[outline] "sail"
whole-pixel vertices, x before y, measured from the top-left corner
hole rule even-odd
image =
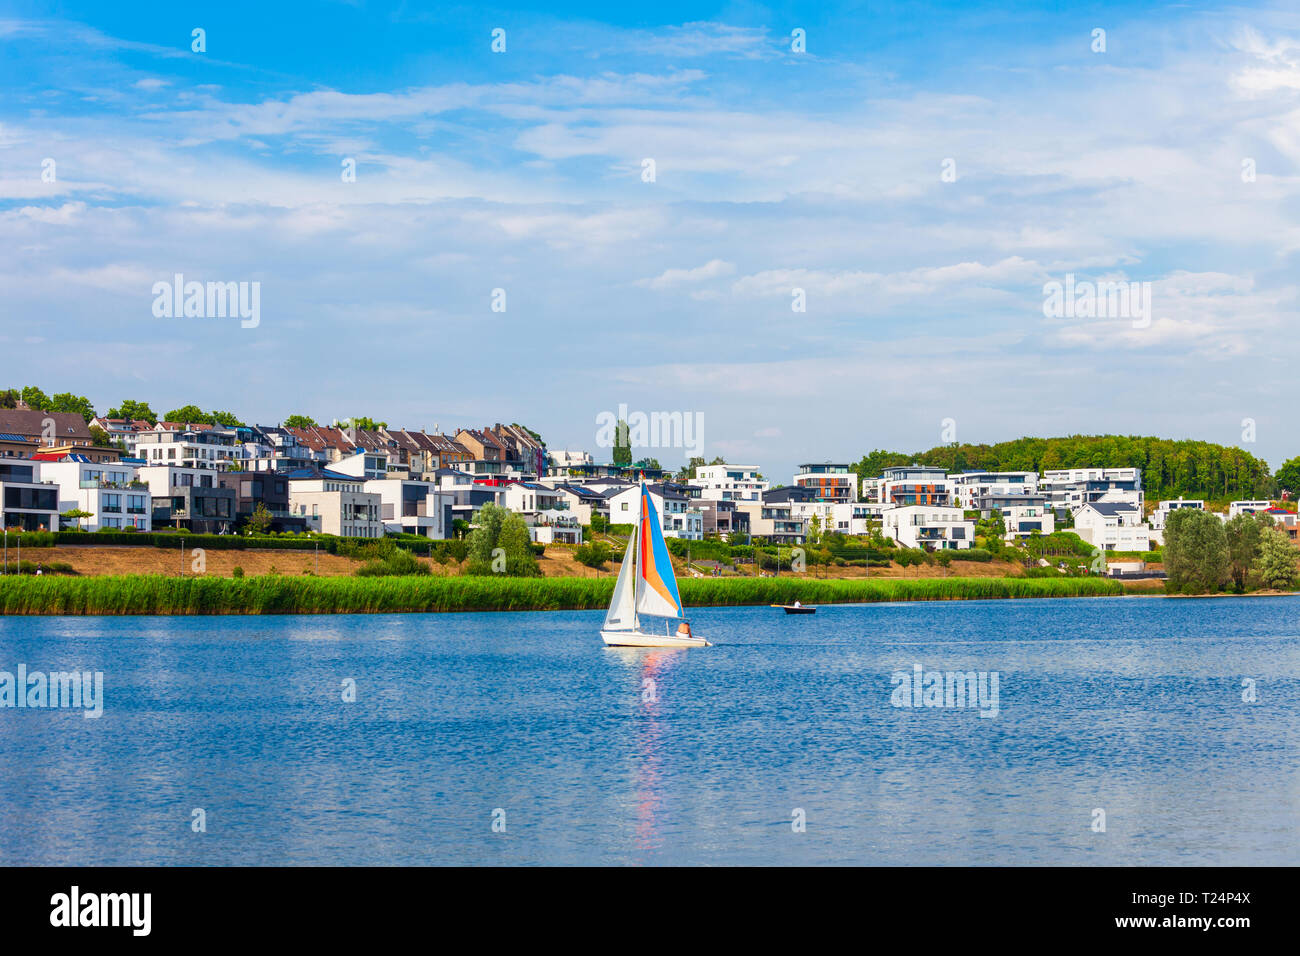
[[[635,585],[633,568],[637,537],[634,529],[633,535],[629,538],[621,564],[610,607],[606,616],[604,628],[608,630],[617,630],[634,629],[636,625],[635,610]]]
[[[641,504],[638,529],[637,577],[639,584],[636,606],[637,613],[655,616],[679,618],[684,616],[674,573],[657,512],[644,482],[641,483]]]

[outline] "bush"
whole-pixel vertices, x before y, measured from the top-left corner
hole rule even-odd
[[[952,552],[952,560],[969,561],[984,563],[988,563],[992,561],[992,553],[986,549],[978,548],[970,548],[972,549],[957,550]]]
[[[603,567],[611,558],[611,550],[608,545],[596,541],[596,543],[579,545],[575,552],[575,559],[580,563],[589,567],[598,569]]]
[[[19,532],[10,530],[9,534],[11,538],[15,535],[20,535],[19,541],[24,548],[46,548],[54,546],[56,539],[54,532],[42,531],[23,531]],[[10,544],[13,546],[15,542],[11,540]]]
[[[235,566],[232,571],[232,577],[237,578],[243,578],[245,575],[244,569],[240,566]]]

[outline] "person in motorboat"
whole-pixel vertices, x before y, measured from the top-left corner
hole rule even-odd
[[[800,601],[796,600],[793,605],[794,607],[798,608],[802,606]]]

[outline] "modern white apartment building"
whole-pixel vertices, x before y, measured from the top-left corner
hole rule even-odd
[[[1129,504],[1142,513],[1145,500],[1142,488],[1142,474],[1140,468],[1082,468],[1044,471],[1038,488],[1048,496],[1049,505],[1059,511],[1075,511],[1084,504],[1099,502],[1106,503]]]
[[[389,477],[365,480],[364,490],[379,497],[381,504],[381,516],[384,528],[387,532],[412,534],[440,540],[450,537],[454,496],[443,493],[437,483],[415,479]]]
[[[989,518],[996,512],[1001,516],[1005,527],[1005,539],[1010,542],[1029,537],[1035,532],[1042,534],[1051,534],[1055,529],[1055,513],[1048,505],[1045,494],[1030,494],[1014,490],[1006,494],[986,494],[973,498],[966,510],[977,510],[982,518]]]
[[[953,505],[953,485],[943,468],[917,465],[884,468],[877,489],[877,494],[880,503],[893,507],[900,507],[918,505],[947,507]]]
[[[1135,551],[1145,551],[1150,549],[1151,535],[1149,527],[1142,519],[1142,511],[1138,508],[1125,502],[1096,502],[1083,505],[1074,514],[1074,531],[1081,539],[1104,550]]]
[[[344,457],[330,465],[329,470],[334,473],[369,480],[386,479],[389,475],[389,457],[385,452],[371,451],[363,451]]]
[[[305,519],[310,530],[333,535],[367,538],[381,538],[384,534],[384,523],[381,519],[381,495],[365,490],[365,480],[356,477],[325,470],[315,474],[296,476],[291,472],[289,476],[289,491],[290,513]]]
[[[77,456],[69,456],[67,460],[40,463],[41,478],[55,482],[59,489],[59,513],[75,510],[88,512],[90,517],[69,523],[69,527],[79,527],[89,531],[130,528],[142,531],[152,531],[152,495],[146,482],[137,478],[136,469],[129,465],[76,461]]]
[[[41,479],[40,468],[44,464],[25,459],[5,458],[0,460],[0,528],[33,531],[59,531],[59,487],[51,482],[46,482]]]
[[[646,484],[647,491],[659,515],[665,537],[674,537],[692,540],[703,540],[703,515],[700,510],[692,507],[687,496],[667,484]],[[640,485],[634,485],[609,496],[610,522],[616,524],[626,524],[635,522],[639,513]]]
[[[1227,514],[1228,519],[1245,514],[1254,514],[1268,511],[1272,506],[1272,502],[1265,500],[1240,500],[1230,502]]]
[[[810,489],[818,500],[844,503],[857,501],[857,479],[847,463],[800,463],[798,472],[793,478],[794,487]]]
[[[794,499],[780,494],[781,488],[767,493],[762,501],[743,501],[735,503],[736,508],[748,515],[749,534],[754,538],[761,538],[773,544],[802,544],[806,539],[806,522],[793,512],[795,504],[802,499]]]
[[[535,543],[548,544],[553,542],[577,544],[581,542],[581,529],[578,516],[570,510],[570,493],[566,490],[550,488],[538,482],[512,482],[503,488],[505,508],[522,516],[528,526],[531,540]]]
[[[711,500],[758,501],[769,487],[769,482],[761,478],[758,466],[721,464],[696,467],[696,477],[689,480],[689,484],[701,489],[700,497]]]
[[[1205,500],[1197,500],[1180,498],[1175,500],[1161,500],[1150,516],[1150,526],[1153,531],[1163,531],[1169,515],[1178,510],[1187,509],[1205,510]]]
[[[170,428],[160,424],[152,430],[137,434],[134,454],[144,459],[151,465],[173,465],[181,467],[225,471],[237,456],[234,431],[221,428]]]
[[[214,468],[159,464],[137,466],[136,476],[148,485],[153,507],[152,525],[155,529],[164,525],[205,533],[227,533],[231,531],[237,518],[237,493],[235,489],[220,486],[220,475]]]
[[[967,549],[974,546],[975,521],[966,519],[962,508],[933,505],[906,505],[885,510],[881,516],[882,532],[901,546],[911,548],[924,548],[928,550],[955,549]]]
[[[1033,471],[1010,472],[966,471],[947,475],[947,479],[952,492],[952,505],[970,510],[975,508],[975,499],[986,496],[1005,497],[1019,495],[1033,495],[1037,493],[1038,475]]]

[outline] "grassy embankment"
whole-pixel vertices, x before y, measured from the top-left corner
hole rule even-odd
[[[288,577],[273,575],[239,578],[144,575],[83,578],[14,576],[0,579],[0,614],[202,614],[361,613],[585,609],[606,608],[612,595],[613,578],[381,577]],[[1120,583],[1098,578],[938,578],[873,580],[823,580],[786,578],[688,579],[679,583],[686,606],[759,605],[800,601],[806,604],[1122,595]]]

